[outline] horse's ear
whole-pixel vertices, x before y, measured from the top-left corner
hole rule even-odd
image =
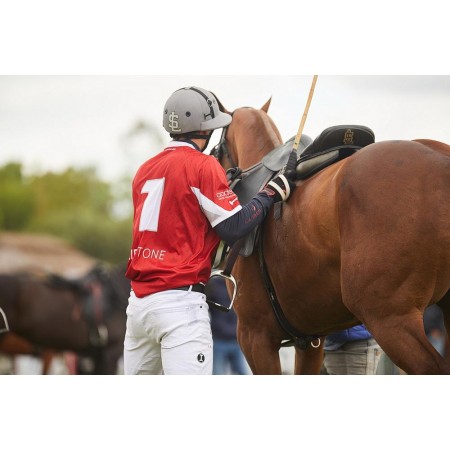
[[[219,109],[220,111],[226,113],[231,114],[223,105],[218,98],[213,92],[211,92],[214,96],[216,99],[218,103]]]
[[[266,112],[267,114],[271,101],[272,97],[270,97],[268,101],[265,103],[261,109],[262,110]]]

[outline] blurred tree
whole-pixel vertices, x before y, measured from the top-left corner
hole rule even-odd
[[[131,218],[121,219],[116,219],[88,208],[79,207],[71,208],[64,209],[50,211],[39,219],[34,221],[28,228],[32,232],[45,232],[63,238],[85,253],[96,258],[113,263],[122,262],[128,258],[131,242],[131,233],[132,223]]]
[[[0,229],[15,231],[27,231],[52,234],[65,239],[80,250],[91,256],[112,263],[121,262],[128,259],[131,237],[133,207],[131,199],[131,182],[136,170],[142,162],[160,151],[164,140],[160,127],[156,127],[152,122],[142,119],[133,122],[126,132],[120,138],[120,144],[124,157],[123,176],[111,184],[99,179],[94,168],[86,168],[80,169],[70,168],[60,173],[49,172],[44,174],[24,176],[21,163],[10,163],[0,168]]]
[[[42,175],[34,175],[24,178],[20,164],[13,163],[0,168],[0,229],[29,231],[49,233],[65,239],[85,253],[99,259],[113,263],[121,262],[127,260],[131,243],[131,213],[119,215],[114,213],[116,202],[124,203],[123,194],[116,200],[113,186],[97,178],[95,168],[79,169],[70,168],[61,173],[48,172]]]
[[[28,223],[34,213],[35,207],[35,201],[31,186],[25,180],[22,173],[22,168],[20,163],[9,163],[0,168],[0,229],[9,230],[22,230]]]
[[[106,182],[99,180],[93,168],[87,168],[77,170],[72,167],[63,172],[58,174],[50,172],[43,175],[36,176],[32,176],[30,180],[30,184],[36,199],[36,209],[34,219],[38,220],[43,216],[47,215],[51,211],[85,209],[91,210],[104,215],[109,215],[113,204],[113,197],[111,193],[110,187]]]

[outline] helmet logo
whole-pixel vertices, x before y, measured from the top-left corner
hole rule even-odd
[[[169,116],[169,122],[168,126],[171,128],[172,132],[182,132],[182,131],[179,127],[178,118],[179,120],[179,115],[175,114],[175,112],[171,112],[171,113]]]

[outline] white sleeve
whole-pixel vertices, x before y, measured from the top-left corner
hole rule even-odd
[[[231,210],[227,210],[222,208],[207,197],[201,193],[201,192],[198,188],[190,187],[197,198],[197,199],[202,210],[213,228],[220,223],[229,217],[235,214],[242,209],[242,206],[239,204]]]

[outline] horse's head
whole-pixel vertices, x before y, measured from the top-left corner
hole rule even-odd
[[[272,120],[267,113],[270,105],[271,99],[269,99],[260,110],[248,107],[239,108],[232,112],[227,111],[219,101],[220,111],[230,113],[233,118],[231,124],[224,128],[219,144],[213,149],[212,153],[226,170],[232,167],[237,167],[245,169],[259,162],[261,158],[276,147],[282,144],[282,139],[279,131]]]

